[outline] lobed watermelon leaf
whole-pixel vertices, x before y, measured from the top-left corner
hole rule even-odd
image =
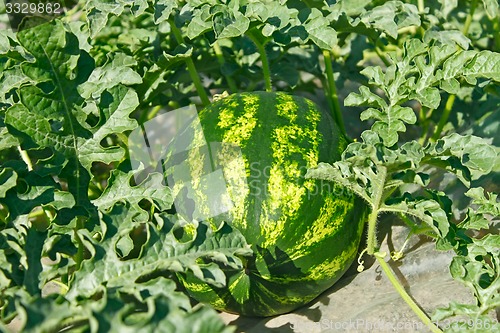
[[[85,260],[80,270],[76,272],[75,276],[67,295],[69,300],[74,300],[79,294],[89,297],[97,292],[104,286],[108,288],[124,286],[128,284],[148,280],[151,276],[167,274],[171,272],[183,272],[190,270],[199,278],[206,282],[220,287],[225,285],[225,276],[216,263],[220,263],[235,268],[241,267],[242,263],[238,256],[247,255],[252,253],[246,244],[244,237],[236,230],[226,224],[215,231],[204,222],[196,226],[179,220],[175,216],[164,214],[156,215],[157,226],[149,221],[146,213],[128,205],[115,205],[108,214],[103,214],[102,218],[106,231],[101,242],[92,242],[95,254],[92,260]],[[137,257],[127,258],[135,244],[130,244],[129,253],[123,253],[120,249],[120,242],[135,230],[142,233],[146,239],[139,249]],[[204,260],[203,265],[198,260]]]
[[[102,290],[102,295],[98,300],[84,299],[77,304],[72,304],[66,300],[56,302],[56,293],[44,298],[37,298],[33,300],[29,300],[19,297],[17,301],[22,312],[21,323],[24,332],[56,331],[70,328],[82,330],[117,332],[132,330],[139,332],[165,331],[170,332],[222,332],[227,333],[235,331],[225,326],[212,309],[205,307],[192,307],[187,296],[175,290],[175,282],[159,277],[133,287],[125,286],[121,288],[110,288]]]
[[[345,106],[371,106],[361,114],[361,120],[375,119],[372,129],[382,138],[385,145],[389,147],[397,143],[399,137],[398,132],[406,132],[406,124],[414,124],[417,119],[413,110],[402,105],[410,100],[417,100],[422,106],[432,110],[438,108],[441,103],[440,88],[450,93],[457,93],[462,85],[475,85],[478,78],[486,79],[500,82],[500,54],[488,51],[472,51],[456,52],[454,45],[430,46],[416,39],[411,39],[405,43],[404,49],[405,55],[402,59],[391,58],[389,67],[384,72],[380,67],[374,66],[366,67],[362,72],[369,80],[369,84],[383,91],[383,97],[371,92],[367,86],[359,87],[360,94],[352,93],[345,100]]]

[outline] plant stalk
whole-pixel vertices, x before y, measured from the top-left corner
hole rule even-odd
[[[425,144],[428,138],[429,133],[429,120],[432,114],[432,110],[428,110],[423,106],[421,104],[421,107],[419,111],[419,123],[421,124],[422,130],[422,134],[419,140],[419,143],[423,146],[425,146]]]
[[[201,80],[197,70],[191,57],[187,57],[185,61],[191,78],[192,79],[197,91],[203,105],[205,106],[211,103],[201,82]],[[169,21],[171,28],[177,43],[182,44],[184,43],[184,41],[181,33],[173,21]]]
[[[423,15],[425,11],[425,4],[424,0],[418,0],[417,6],[418,8],[419,14]],[[421,35],[422,41],[425,33],[425,31],[421,24],[418,29]]]
[[[221,67],[224,65],[225,61],[222,50],[221,49],[219,45],[218,41],[215,41],[213,45],[214,51],[218,62]],[[229,88],[232,93],[234,93],[238,92],[238,89],[236,84],[232,77],[224,75],[227,81]]]
[[[423,13],[425,9],[425,5],[424,0],[418,0],[418,7],[419,13]]]
[[[376,231],[377,220],[382,199],[384,189],[384,185],[386,181],[387,173],[387,168],[381,165],[378,169],[380,177],[381,188],[374,188],[374,197],[372,209],[369,215],[368,219],[367,242],[367,253],[370,255],[374,255],[375,251],[378,247]]]
[[[272,83],[270,70],[269,63],[267,55],[265,48],[265,43],[260,43],[256,37],[255,37],[251,31],[247,31],[246,35],[249,37],[256,46],[260,55],[261,60],[262,64],[263,76],[264,77],[265,89],[268,93],[272,91]]]
[[[500,24],[499,20],[495,20],[493,27],[495,32],[496,32],[494,38],[494,51],[499,52],[500,52]]]
[[[154,107],[147,115],[147,120],[150,120],[154,118],[162,108],[162,106],[158,105]]]
[[[447,100],[446,104],[438,124],[434,133],[431,139],[434,142],[438,140],[443,128],[447,121],[452,110],[456,97],[456,95],[450,95]]]
[[[435,325],[425,313],[414,301],[406,291],[393,273],[391,269],[384,259],[385,257],[385,253],[376,252],[374,255],[378,262],[380,266],[386,275],[393,286],[402,298],[425,325],[429,328],[431,332],[436,333],[443,333],[441,329]]]
[[[33,166],[30,158],[26,151],[24,150],[19,146],[18,145],[18,150],[22,159],[25,163],[27,166],[28,171],[32,171],[33,170]]]
[[[329,103],[332,110],[332,116],[342,133],[346,135],[345,127],[341,111],[340,105],[333,73],[332,60],[332,56],[331,51],[327,50],[323,50],[323,54],[325,65],[325,69],[328,83],[327,88],[327,92],[326,96],[330,102]]]
[[[76,227],[74,231],[75,238],[78,245],[77,248],[77,253],[76,253],[74,258],[76,265],[76,270],[79,270],[83,261],[84,257],[84,245],[82,240],[79,234],[78,235],[78,230],[83,229],[84,227],[84,219],[80,217],[78,219],[77,217]]]
[[[380,45],[381,44],[380,39],[375,40],[377,41],[373,41],[374,47],[374,49],[379,58],[380,58],[386,67],[388,67],[392,64],[390,62],[382,52]]]
[[[469,12],[466,18],[466,20],[464,24],[463,31],[462,31],[465,36],[469,35],[468,34],[469,29],[472,22],[474,13],[477,7],[478,1],[479,0],[472,0],[471,3],[471,7]]]

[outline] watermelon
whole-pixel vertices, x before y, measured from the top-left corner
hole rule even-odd
[[[223,311],[251,316],[271,316],[289,312],[310,302],[336,282],[348,268],[356,256],[363,229],[366,205],[352,193],[329,182],[304,178],[306,171],[320,162],[335,162],[348,144],[330,116],[308,99],[279,92],[252,92],[234,94],[214,102],[199,113],[199,122],[191,127],[191,133],[182,135],[176,154],[182,156],[177,178],[182,178],[182,172],[193,180],[203,176],[207,165],[224,177],[227,185],[226,200],[218,199],[220,211],[214,216],[203,214],[207,209],[199,207],[197,217],[204,216],[216,227],[225,222],[242,233],[253,251],[252,257],[243,257],[244,268],[238,269],[226,266],[227,286],[217,287],[203,282],[191,273],[179,274],[179,278],[190,295],[197,300]],[[200,189],[208,186],[199,180],[194,186]],[[182,190],[174,186],[174,194],[180,197]],[[204,202],[203,193],[196,202]],[[211,201],[210,197],[205,195],[205,201]],[[213,150],[204,154],[203,149]],[[191,193],[186,200],[196,195]],[[211,143],[206,147],[203,142]]]

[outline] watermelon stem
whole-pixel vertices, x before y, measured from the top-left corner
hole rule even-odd
[[[76,222],[76,226],[74,230],[74,234],[77,244],[77,252],[73,257],[74,260],[76,265],[76,269],[79,270],[81,266],[84,259],[84,253],[85,247],[82,240],[81,235],[77,231],[84,228],[85,220],[82,216],[78,217]]]
[[[431,320],[419,306],[415,302],[407,292],[398,280],[385,260],[386,252],[376,252],[374,255],[380,266],[391,283],[396,290],[403,299],[409,306],[412,310],[419,318],[429,329],[432,333],[442,333],[444,332],[431,321]]]
[[[188,69],[189,74],[194,84],[203,105],[204,106],[210,104],[210,101],[201,82],[201,80],[197,70],[191,57],[187,57],[185,61]],[[170,26],[176,40],[178,44],[183,44],[184,42],[181,31],[179,29],[172,20],[169,20]]]
[[[378,249],[376,230],[377,220],[380,209],[382,203],[382,199],[384,192],[384,186],[386,182],[387,174],[387,168],[383,166],[379,166],[378,171],[379,178],[379,182],[373,184],[373,200],[372,204],[371,211],[368,218],[367,245],[367,253],[370,255],[374,255],[376,249]]]
[[[225,60],[224,55],[220,46],[217,40],[213,43],[213,48],[218,62],[221,67],[225,65]],[[227,83],[228,83],[229,89],[232,93],[237,93],[238,91],[237,85],[231,76],[223,74],[226,79]]]
[[[269,64],[269,62],[265,48],[267,40],[260,42],[257,36],[250,30],[245,33],[248,37],[256,46],[261,58],[263,74],[265,86],[265,90],[268,92],[272,92],[272,87],[271,74]]]
[[[323,50],[323,54],[325,66],[325,70],[327,79],[327,83],[325,88],[327,100],[331,110],[333,119],[334,119],[342,133],[346,136],[345,126],[342,115],[338,96],[334,77],[333,72],[331,51],[327,50]]]
[[[33,165],[31,160],[27,152],[20,147],[22,146],[17,146],[18,150],[23,161],[27,166],[28,171],[32,171],[33,169]]]

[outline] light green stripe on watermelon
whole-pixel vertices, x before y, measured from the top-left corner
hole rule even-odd
[[[263,284],[258,282],[257,283],[260,289],[258,290],[267,298],[272,299],[277,302],[283,304],[287,304],[306,303],[314,299],[317,296],[300,296],[286,295],[278,294],[276,288],[270,289]],[[275,286],[278,287],[280,286]]]
[[[258,108],[258,97],[246,96],[243,100],[243,105],[245,113],[237,117],[232,113],[230,108],[225,108],[221,109],[221,117],[218,126],[222,129],[227,128],[231,128],[231,131],[227,131],[224,135],[223,142],[229,142],[239,146],[244,145],[252,137],[252,133],[257,123],[256,113]],[[241,107],[239,104],[231,101],[229,104],[230,107],[236,106]]]
[[[286,119],[289,123],[281,127],[276,127],[272,133],[274,139],[271,146],[273,161],[280,161],[272,166],[267,187],[269,198],[263,209],[266,214],[261,224],[261,234],[266,237],[261,246],[266,247],[274,245],[285,231],[287,222],[292,215],[296,214],[303,201],[303,197],[308,189],[298,182],[302,173],[298,160],[305,162],[306,168],[317,164],[317,154],[310,154],[311,151],[317,151],[320,142],[317,128],[317,124],[321,117],[319,112],[313,109],[314,105],[308,105],[307,119],[305,123],[297,123],[298,117],[298,105],[290,95],[280,94],[277,98],[277,115]],[[291,140],[298,143],[310,141],[311,148],[298,145],[290,145]],[[300,163],[303,169],[305,163]],[[275,216],[281,216],[277,221]]]
[[[190,274],[180,276],[188,292],[199,301],[209,303],[218,309],[253,316],[269,316],[291,311],[311,301],[338,280],[355,258],[367,209],[365,204],[347,191],[321,190],[322,182],[303,178],[307,170],[321,162],[331,163],[339,159],[347,140],[342,136],[329,115],[307,99],[282,93],[258,92],[235,94],[213,103],[199,113],[200,120],[207,141],[239,145],[244,163],[229,167],[230,163],[223,168],[229,194],[235,206],[229,213],[215,217],[210,221],[224,221],[239,229],[253,249],[254,255],[246,260],[245,267],[239,270],[227,269],[227,288],[199,288],[194,286],[207,284]],[[246,177],[247,188],[239,189],[243,173]]]
[[[289,183],[286,178],[288,178],[282,167],[274,165],[271,170],[268,184],[269,198],[263,208],[267,213],[264,220],[261,223],[261,234],[266,238],[262,244],[263,248],[274,245],[285,230],[286,222],[290,216],[296,213],[302,202],[302,198],[306,190],[305,188],[293,183]],[[283,166],[286,168],[291,168],[291,164],[287,163]],[[278,220],[275,216],[279,216]]]
[[[334,258],[330,261],[325,261],[318,265],[312,268],[308,273],[310,279],[313,280],[321,279],[325,276],[334,276],[337,272],[342,271],[346,264],[346,258],[348,263],[349,262],[348,258],[355,258],[358,248],[358,244],[353,243],[339,255]]]
[[[342,216],[346,214],[354,208],[352,203],[336,200],[336,198],[330,196],[325,198],[325,204],[321,209],[318,217],[303,236],[303,241],[299,243],[294,247],[290,249],[291,259],[294,260],[306,255],[310,254],[310,251],[315,243],[320,243],[327,237],[336,233],[344,221],[341,219],[332,219],[332,216],[336,214]],[[339,213],[338,210],[342,210]]]
[[[236,220],[240,221],[239,227],[245,229],[247,228],[246,220],[243,219],[245,206],[246,197],[249,195],[250,189],[247,182],[247,174],[245,164],[241,157],[241,150],[237,147],[230,145],[222,145],[222,149],[218,153],[217,157],[219,161],[229,161],[222,169],[227,188],[228,194],[231,199],[234,206],[229,215],[231,216],[231,220]]]

